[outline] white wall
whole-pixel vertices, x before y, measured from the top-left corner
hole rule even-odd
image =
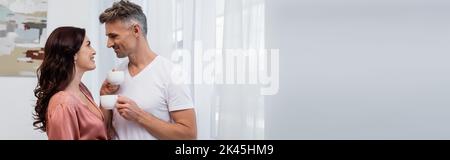
[[[2,97],[0,101],[0,106],[2,111],[0,113],[0,127],[2,130],[0,133],[0,139],[46,139],[46,136],[42,133],[36,130],[34,130],[32,125],[33,121],[32,114],[34,110],[33,105],[35,104],[35,100],[33,90],[37,81],[35,78],[26,78],[4,77],[0,77],[0,97]]]
[[[96,70],[91,71],[85,73],[82,80],[90,90],[92,93],[96,102],[99,102],[98,98],[99,90],[99,76],[102,66],[99,65],[99,62],[103,60],[101,55],[105,53],[99,52],[99,45],[106,45],[104,44],[99,44],[100,28],[100,24],[98,20],[99,10],[99,1],[85,0],[48,0],[48,35],[56,28],[62,26],[73,26],[82,28],[86,29],[86,33],[91,41],[93,47],[96,51],[96,63],[97,67]]]
[[[2,130],[0,133],[0,139],[45,139],[47,138],[45,134],[33,129],[32,123],[33,123],[32,113],[34,109],[35,99],[33,92],[33,90],[36,86],[37,81],[35,77],[0,77],[0,98],[1,96],[0,107],[2,107],[2,112],[0,112],[0,127]],[[48,0],[48,19],[47,32],[48,34],[57,27],[65,25],[75,26],[85,28],[88,36],[92,42],[94,49],[98,50],[99,25],[97,17],[100,11],[97,9],[98,5],[98,1],[86,0]],[[85,74],[83,80],[89,88],[98,102],[96,94],[98,94],[98,75],[103,72],[93,71]],[[100,53],[97,52],[97,60]]]
[[[442,0],[266,0],[267,43],[268,48],[280,48],[280,89],[278,95],[266,97],[266,139],[450,139],[450,71],[450,2]]]

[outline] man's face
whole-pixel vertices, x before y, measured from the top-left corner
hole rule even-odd
[[[115,20],[117,21],[109,22],[105,23],[106,32],[106,36],[108,37],[107,43],[107,47],[109,48],[113,48],[118,58],[123,58],[128,56],[135,48],[136,44],[136,40],[132,33],[132,29],[130,25],[127,23],[123,22],[119,20]]]

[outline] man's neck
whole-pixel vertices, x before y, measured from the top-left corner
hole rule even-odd
[[[139,45],[138,48],[134,54],[129,55],[129,67],[141,69],[143,68],[153,61],[153,60],[157,55],[147,46],[149,45]]]

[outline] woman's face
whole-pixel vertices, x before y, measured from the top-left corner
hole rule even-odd
[[[75,62],[76,68],[80,70],[81,71],[85,71],[94,70],[96,67],[94,57],[95,59],[94,55],[96,54],[94,49],[91,46],[91,42],[90,42],[88,37],[86,35],[85,38],[81,47],[80,46],[80,50],[76,53],[75,58]]]

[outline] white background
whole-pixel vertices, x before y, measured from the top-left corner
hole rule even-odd
[[[266,96],[265,139],[450,139],[450,62],[450,2],[443,0],[279,0],[267,0],[266,5],[267,43],[269,48],[280,48],[280,88],[278,96]]]

